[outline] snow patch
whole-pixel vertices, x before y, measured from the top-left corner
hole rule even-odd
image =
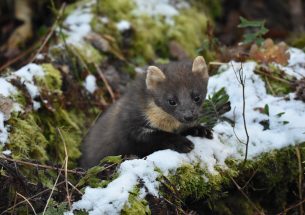
[[[129,22],[125,20],[122,20],[116,24],[117,29],[122,32],[127,30],[130,29],[131,25],[130,22]]]
[[[284,66],[278,64],[274,64],[278,67],[283,70],[289,75],[296,77],[298,79],[305,78],[305,54],[302,50],[295,48],[289,48],[288,51],[290,55],[290,57],[288,61],[288,65],[284,67]]]
[[[11,155],[11,150],[5,150],[1,153],[8,156],[9,155]]]
[[[33,102],[33,106],[34,110],[38,110],[41,106],[42,105],[38,102],[33,100],[40,95],[39,89],[38,88],[34,83],[34,77],[43,77],[45,74],[42,67],[39,65],[31,63],[23,67],[17,71],[12,74],[12,77],[19,77],[21,82],[25,84],[27,90],[31,97]]]
[[[136,9],[132,12],[137,16],[144,15],[156,18],[161,17],[159,16],[165,17],[165,22],[170,25],[174,25],[175,23],[173,18],[178,15],[179,15],[179,11],[171,4],[169,0],[144,0],[146,1],[140,0],[133,0],[136,4]]]
[[[77,8],[65,19],[64,24],[69,30],[64,30],[63,32],[68,36],[66,40],[66,43],[77,45],[79,45],[83,43],[83,38],[92,30],[90,24],[92,20],[93,16],[92,12],[91,11],[92,6],[97,2],[95,1],[91,1],[84,4],[79,4]]]
[[[305,139],[305,127],[304,123],[305,115],[305,104],[300,101],[294,100],[295,94],[290,92],[288,102],[282,97],[277,97],[267,94],[265,84],[258,74],[254,73],[256,63],[253,62],[243,63],[243,69],[246,76],[245,82],[246,84],[245,90],[246,104],[246,122],[250,138],[248,156],[252,158],[264,152],[303,142]],[[243,100],[241,87],[234,75],[234,71],[230,63],[220,68],[226,71],[210,78],[208,90],[209,94],[213,94],[218,90],[225,86],[227,92],[230,98],[232,110],[224,115],[231,119],[235,119],[235,130],[238,137],[245,143],[246,137],[243,124],[242,109]],[[221,122],[216,125],[214,129],[220,139],[228,145],[235,148],[236,158],[244,155],[237,152],[242,151],[244,152],[245,148],[243,144],[239,143],[233,132],[232,126],[227,122]],[[269,116],[254,109],[256,108],[264,108],[266,104],[269,106]],[[270,128],[265,130],[263,126],[259,122],[264,120],[269,120]],[[231,62],[236,72],[241,65],[240,63]],[[278,113],[284,113],[280,117]]]
[[[0,94],[6,97],[11,96],[9,95],[15,94],[17,93],[17,89],[10,83],[5,79],[4,78],[0,78]]]
[[[7,141],[8,139],[8,133],[7,126],[5,126],[4,121],[5,121],[5,117],[3,113],[1,111],[0,114],[0,145],[4,145]]]
[[[84,84],[83,82],[83,86],[87,89],[86,90],[92,94],[94,93],[97,88],[96,79],[94,75],[90,74],[86,77]]]

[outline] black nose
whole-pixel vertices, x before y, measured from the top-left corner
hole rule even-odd
[[[190,122],[194,120],[194,117],[190,115],[191,116],[184,116],[184,120],[188,122]]]

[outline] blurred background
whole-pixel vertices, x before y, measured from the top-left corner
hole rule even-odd
[[[305,18],[304,13],[305,5],[305,1],[301,0],[205,0],[192,0],[185,3],[190,4],[207,17],[209,25],[205,30],[206,35],[210,35],[219,44],[232,47],[236,46],[242,39],[244,29],[237,27],[240,22],[240,16],[250,20],[265,20],[265,27],[270,30],[264,36],[264,38],[270,37],[277,41],[284,41],[287,43],[300,48],[304,48],[305,42],[304,30]],[[76,0],[42,0],[38,1],[32,0],[2,0],[0,4],[0,62],[3,64],[17,56],[22,52],[32,47],[34,43],[46,34],[56,19],[56,14],[63,3],[71,4],[76,2]],[[181,5],[181,1],[177,0],[170,0],[170,5]],[[103,1],[99,1],[99,4],[103,5]]]

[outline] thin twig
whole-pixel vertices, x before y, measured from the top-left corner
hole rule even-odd
[[[24,51],[14,58],[10,60],[6,63],[0,66],[0,71],[4,70],[5,69],[11,65],[18,61],[22,58],[30,53],[35,49],[37,48],[38,44],[39,43],[35,43],[35,44],[26,50]]]
[[[73,188],[70,195],[72,196],[73,191],[75,190],[81,195],[83,195],[83,193],[75,186],[69,181],[68,180],[68,184]]]
[[[6,160],[9,161],[20,164],[24,165],[31,166],[38,168],[49,169],[58,171],[63,172],[65,171],[65,169],[59,168],[52,166],[50,166],[42,164],[38,164],[25,161],[19,160],[14,159],[3,156],[0,155],[0,159]],[[80,175],[84,175],[85,173],[85,171],[71,170],[67,170],[68,173],[78,174]]]
[[[48,42],[52,36],[53,34],[54,33],[59,21],[63,14],[64,10],[66,6],[66,3],[64,3],[62,4],[55,21],[51,28],[49,32],[46,36],[44,40],[39,48],[36,53],[30,61],[31,62],[32,62],[36,59],[37,55],[41,52]]]
[[[16,207],[26,202],[26,200],[25,200],[18,202],[18,203],[2,212],[0,215],[2,215],[6,213]],[[40,192],[29,198],[27,199],[30,200],[39,196],[51,190],[52,189],[48,188]],[[57,184],[57,186],[59,186],[63,184],[65,182],[63,181]]]
[[[285,210],[281,212],[276,215],[283,215],[287,214],[288,210],[289,212],[290,210],[295,208],[299,206],[300,205],[304,204],[305,203],[305,199],[303,199],[303,200],[285,209],[283,209]]]
[[[246,145],[245,155],[244,162],[248,161],[247,160],[248,154],[249,138],[250,140],[247,128],[245,110],[246,105],[245,98],[245,87],[246,75],[244,75],[243,66],[242,62],[237,74],[237,72],[234,67],[232,62],[231,61],[231,65],[233,69],[235,75],[237,79],[237,80],[242,87],[243,105],[243,112],[242,114],[243,118],[243,122],[246,135],[246,141],[245,145]]]
[[[37,215],[37,214],[33,206],[27,198],[21,194],[17,192],[16,193],[17,195],[21,197],[28,203],[32,210],[35,215]]]
[[[56,186],[57,186],[58,181],[61,173],[58,173],[58,175],[52,188],[48,198],[42,214],[43,215],[44,215],[48,206],[50,200],[52,196]]]
[[[274,76],[271,75],[265,72],[261,71],[257,69],[256,68],[255,73],[256,73],[266,76],[277,81],[283,82],[283,83],[287,84],[291,84],[291,82],[281,78]]]
[[[302,184],[302,180],[303,173],[302,162],[300,150],[298,145],[295,149],[296,149],[296,154],[298,162],[299,174],[298,183],[299,199],[301,200],[303,199],[302,190],[303,192],[302,186],[303,182]],[[300,204],[300,213],[298,214],[302,215],[304,214],[303,205],[304,204]]]
[[[71,209],[71,201],[69,192],[68,181],[68,174],[67,170],[68,160],[68,153],[65,140],[60,129],[58,127],[57,130],[61,138],[64,145],[65,155],[64,170],[65,168],[64,174],[65,172],[65,182],[67,198],[69,206],[69,209]]]
[[[99,75],[103,81],[111,97],[113,102],[115,101],[115,96],[113,91],[104,75],[100,68],[99,68],[97,64],[95,64],[95,67]]]
[[[258,214],[263,215],[264,215],[264,212],[260,211],[252,201],[246,194],[243,190],[233,178],[229,175],[228,176],[232,181],[237,188],[241,193],[248,201],[251,205],[257,212]]]
[[[258,167],[253,173],[252,175],[244,185],[241,189],[245,189],[250,182],[256,174],[258,170]]]
[[[233,127],[232,125],[233,131],[233,132],[238,141],[242,144],[245,144],[238,136],[235,131],[235,123],[234,125]],[[233,112],[233,116],[234,122],[235,122],[236,116],[235,110],[236,112],[236,108],[235,106]]]

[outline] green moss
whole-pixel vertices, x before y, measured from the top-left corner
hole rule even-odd
[[[48,154],[52,157],[53,161],[61,163],[65,157],[65,144],[66,146],[70,162],[69,164],[75,166],[74,161],[79,158],[80,154],[79,148],[84,131],[80,129],[84,122],[85,116],[84,114],[79,112],[73,111],[67,111],[61,108],[57,108],[55,112],[41,112],[35,116],[38,123],[42,129],[45,136],[49,143],[47,150],[48,150]]]
[[[196,55],[196,51],[200,46],[205,38],[205,33],[208,19],[207,16],[193,8],[192,8],[181,11],[180,15],[175,17],[175,21],[176,23],[173,27],[169,29],[169,38],[178,41],[190,56],[193,57]]]
[[[43,64],[41,65],[45,73],[45,75],[43,78],[37,79],[36,80],[37,84],[42,87],[44,87],[49,90],[52,91],[58,91],[61,89],[62,83],[62,77],[60,71],[55,68],[54,67],[52,64]]]
[[[120,4],[116,1],[106,0],[108,1],[100,1],[97,8],[97,15],[102,15],[110,18],[107,24],[101,22],[96,15],[91,24],[94,30],[95,31],[101,34],[107,34],[114,38],[111,42],[114,47],[118,45],[120,50],[124,47],[124,42],[126,35],[123,37],[114,24],[121,20],[128,20],[132,26],[132,33],[128,36],[131,41],[128,48],[124,52],[126,58],[131,59],[135,63],[139,65],[143,65],[153,60],[157,57],[165,59],[169,59],[169,43],[173,40],[179,43],[191,58],[196,55],[196,51],[200,46],[205,36],[205,32],[207,24],[207,18],[202,11],[199,11],[193,8],[181,10],[179,15],[173,18],[175,23],[172,25],[168,24],[162,16],[153,18],[145,15],[135,16],[132,13],[135,6],[131,0],[119,0]]]
[[[101,1],[98,1],[98,3],[95,9],[97,10],[95,11],[98,15],[105,16],[105,15],[115,22],[119,21],[122,19],[126,19],[130,17],[130,14],[134,7],[135,6],[133,1],[127,0],[115,0],[117,1],[109,0],[105,0]]]
[[[290,41],[288,41],[290,45],[292,45],[294,47],[299,48],[305,50],[305,35],[304,33],[300,35],[298,35],[295,37],[290,39]]]
[[[121,212],[121,214],[127,215],[136,214],[143,215],[147,214],[151,214],[147,201],[143,199],[139,198],[139,194],[140,190],[139,187],[135,187],[133,191],[129,193],[128,201],[123,208]]]
[[[42,130],[38,124],[36,123],[35,118],[32,114],[29,114],[22,116],[15,114],[10,118],[9,123],[12,127],[12,129],[9,138],[9,143],[8,147],[13,153],[13,157],[19,159],[23,158],[26,159],[34,159],[39,160],[43,162],[49,159],[45,149],[49,143],[43,134]]]
[[[98,50],[96,50],[93,46],[88,43],[85,43],[81,46],[75,46],[76,51],[82,59],[82,60],[88,64],[94,63],[98,64],[102,61],[103,57]]]

